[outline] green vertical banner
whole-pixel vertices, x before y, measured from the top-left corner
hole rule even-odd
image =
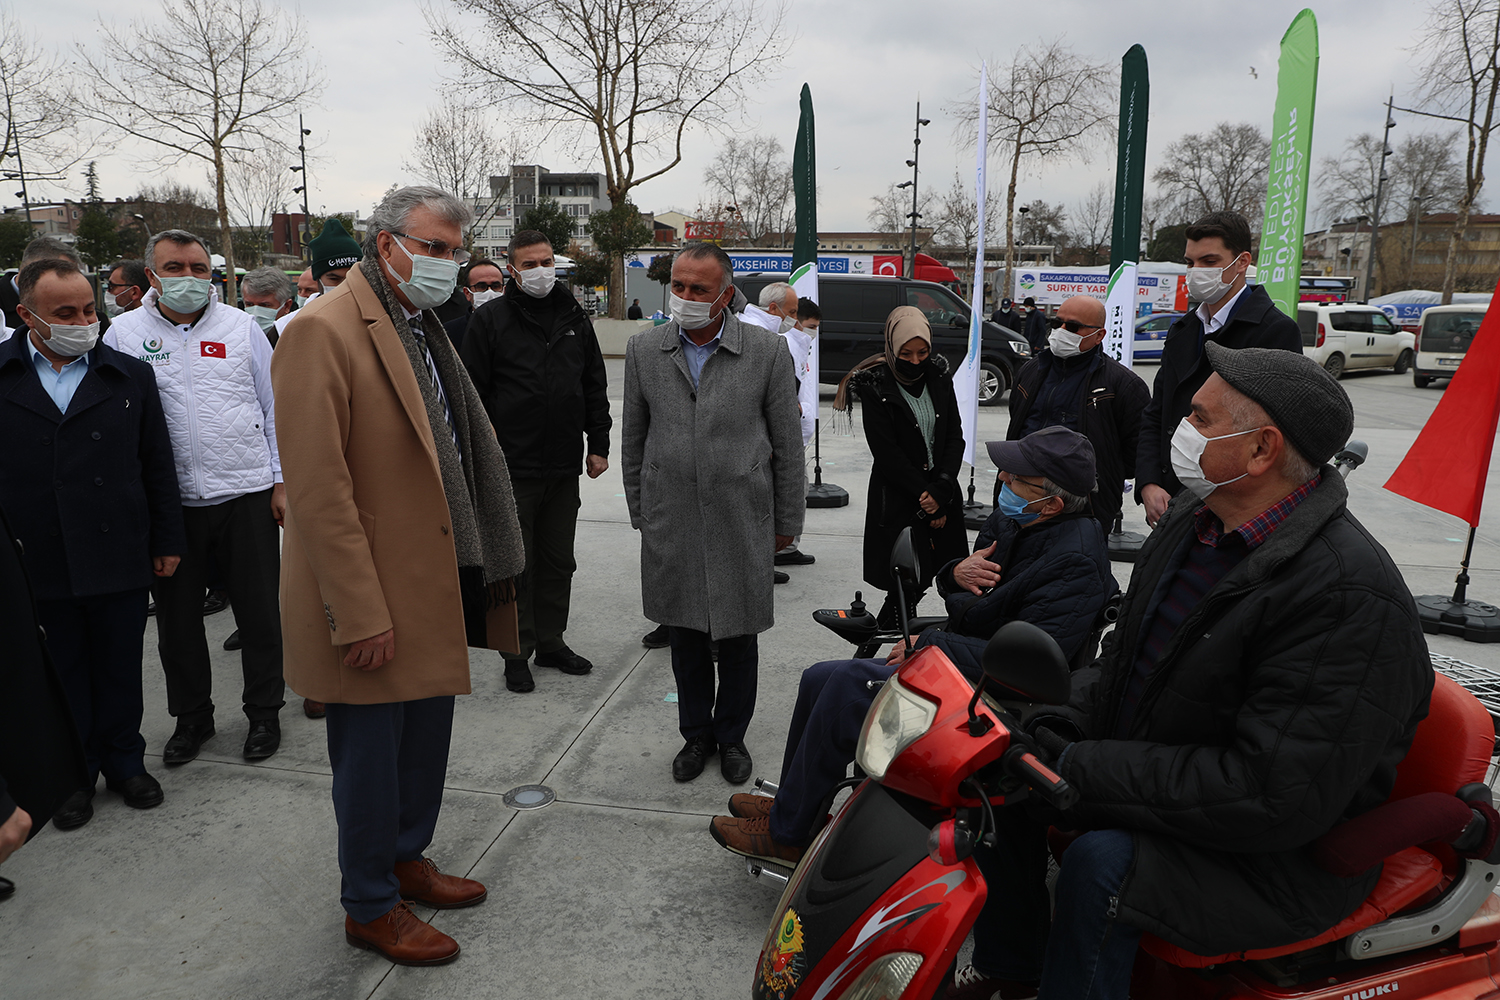
[[[1110,261],[1112,275],[1124,262],[1139,260],[1149,100],[1149,80],[1147,56],[1143,47],[1136,43],[1127,52],[1122,60],[1116,180]]]
[[[1317,23],[1312,9],[1303,9],[1293,20],[1282,39],[1277,78],[1278,89],[1273,122],[1267,198],[1257,268],[1259,283],[1265,288],[1275,305],[1286,315],[1295,316],[1300,294],[1299,284],[1306,215],[1310,159],[1319,57]]]
[[[805,83],[800,94],[800,115],[792,162],[796,230],[793,245],[790,282],[800,295],[818,301],[817,282],[817,229],[814,113],[810,89]]]

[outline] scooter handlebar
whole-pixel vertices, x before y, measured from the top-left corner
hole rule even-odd
[[[1079,796],[1076,790],[1038,758],[1032,746],[1017,741],[1003,758],[1006,771],[1035,791],[1043,800],[1056,809],[1065,810],[1076,804]]]

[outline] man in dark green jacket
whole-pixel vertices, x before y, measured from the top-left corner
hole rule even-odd
[[[581,470],[594,479],[607,471],[611,422],[603,358],[592,324],[567,287],[556,283],[553,250],[545,234],[524,229],[509,241],[506,289],[500,298],[483,303],[470,318],[460,355],[483,401],[509,465],[526,553],[526,570],[519,589],[520,652],[504,659],[507,688],[520,693],[535,689],[528,662],[534,650],[536,665],[572,674],[588,674],[593,664],[567,647],[564,637],[568,621]]]
[[[1013,814],[1002,822],[1000,856],[984,861],[993,902],[976,927],[976,952],[964,986],[982,992],[986,980],[1041,983],[1042,995],[1126,998],[1137,944],[1143,930],[1200,955],[1282,946],[1322,933],[1355,910],[1372,890],[1380,868],[1347,879],[1318,868],[1307,846],[1337,824],[1382,804],[1427,707],[1434,678],[1413,600],[1389,555],[1348,512],[1344,481],[1326,462],[1345,442],[1353,426],[1353,409],[1339,384],[1308,358],[1283,350],[1226,348],[1210,341],[1205,350],[1213,370],[1171,439],[1172,465],[1187,490],[1175,497],[1139,556],[1118,624],[1096,664],[1074,675],[1072,704],[1035,722],[1071,741],[1053,765],[1080,794],[1079,805],[1052,820],[1062,828],[1086,831],[1064,855],[1048,940],[1043,824]]]

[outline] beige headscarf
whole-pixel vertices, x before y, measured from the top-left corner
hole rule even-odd
[[[925,314],[918,308],[908,305],[896,307],[888,316],[884,328],[885,349],[883,353],[873,355],[857,364],[840,382],[833,405],[835,410],[845,410],[849,409],[848,383],[853,374],[884,364],[890,367],[893,375],[904,385],[913,385],[917,380],[903,379],[895,365],[899,351],[912,339],[921,339],[926,343],[930,353],[933,345],[930,325]]]

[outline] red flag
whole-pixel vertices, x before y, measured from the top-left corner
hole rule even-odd
[[[1458,516],[1474,526],[1478,525],[1500,408],[1500,287],[1469,349],[1441,399],[1398,468],[1386,483],[1385,488],[1432,508]]]
[[[227,358],[227,353],[225,344],[217,342],[206,342],[201,342],[201,356],[208,357]]]

